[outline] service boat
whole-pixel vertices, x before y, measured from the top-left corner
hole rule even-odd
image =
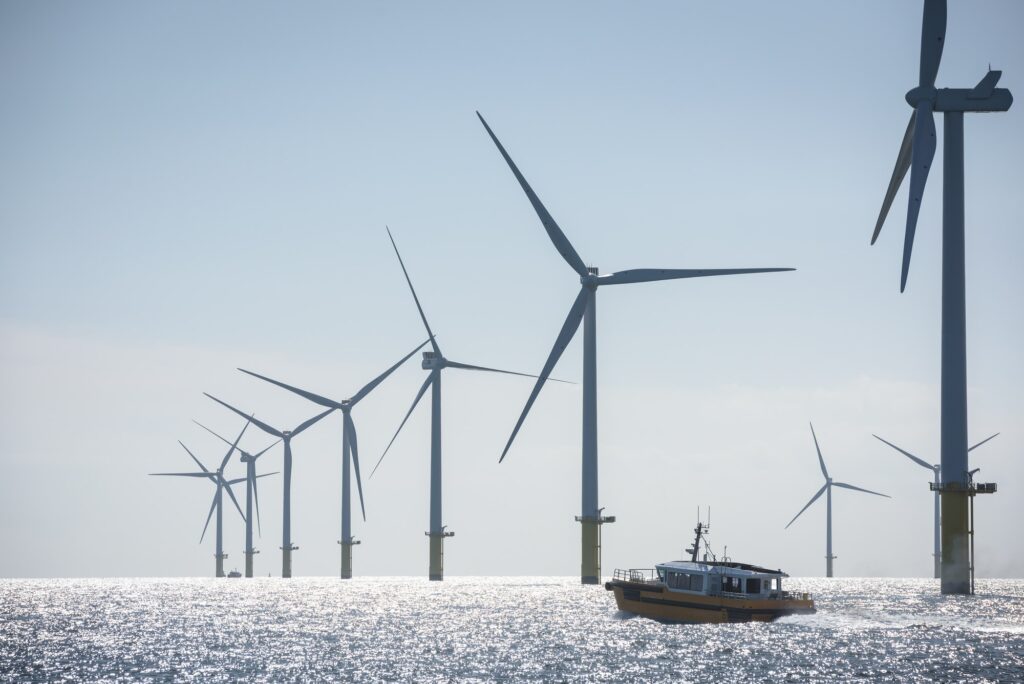
[[[699,547],[708,528],[698,521],[694,546],[686,551],[691,553],[691,561],[672,561],[659,564],[653,569],[615,570],[611,581],[605,583],[605,588],[614,593],[619,610],[667,622],[704,623],[771,621],[786,615],[815,613],[814,603],[808,594],[782,591],[782,579],[789,577],[785,572],[728,560],[716,561],[712,553],[705,554],[702,561],[697,560]]]

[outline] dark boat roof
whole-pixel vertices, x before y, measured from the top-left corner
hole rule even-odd
[[[668,562],[659,565],[671,567],[674,566],[683,569],[689,568],[698,569],[707,569],[715,567],[735,569],[753,573],[779,575],[785,577],[789,576],[780,569],[771,569],[750,564],[732,561],[699,561],[695,563],[691,561],[681,560]]]

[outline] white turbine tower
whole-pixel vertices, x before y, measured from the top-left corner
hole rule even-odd
[[[598,453],[597,430],[596,293],[599,286],[626,284],[699,277],[789,271],[795,270],[790,268],[692,269],[635,269],[600,275],[597,268],[586,265],[519,170],[482,116],[477,112],[478,117],[524,191],[557,251],[578,276],[581,287],[534,387],[499,459],[503,460],[550,373],[582,323],[584,327],[583,356],[582,480],[581,515],[575,518],[581,525],[581,545],[582,551],[581,580],[582,584],[598,584],[601,576],[600,526],[615,521],[614,516],[604,516],[598,501]]]
[[[811,430],[820,466],[825,482],[822,487],[785,527],[787,528],[824,493],[826,494],[827,508],[826,531],[826,577],[833,578],[833,561],[835,557],[832,552],[832,487],[838,487],[884,497],[891,498],[887,495],[865,489],[845,483],[833,481],[826,468],[813,428],[811,423]]]
[[[246,487],[245,536],[245,577],[249,578],[253,577],[254,554],[260,553],[253,546],[253,531],[252,526],[254,503],[255,498],[255,516],[260,536],[261,536],[261,525],[258,498],[258,491],[257,480],[268,475],[277,474],[277,471],[261,475],[256,475],[256,461],[269,450],[278,444],[281,440],[278,440],[255,454],[250,453],[236,446],[239,453],[241,462],[246,464]],[[219,434],[197,421],[193,421],[199,426],[222,441],[230,445],[231,443]]]
[[[500,373],[529,377],[536,377],[526,374],[456,362],[444,357],[426,318],[389,228],[388,234],[411,292],[420,317],[425,327],[433,351],[423,352],[422,368],[430,372],[417,393],[411,406],[371,473],[371,478],[427,389],[431,388],[430,500],[429,530],[425,534],[430,538],[428,579],[436,581],[443,580],[443,544],[446,537],[454,536],[454,532],[447,530],[442,521],[442,461],[441,438],[441,371],[447,368]]]
[[[901,292],[905,289],[918,217],[925,184],[936,150],[936,130],[933,112],[944,112],[943,216],[942,241],[941,419],[941,509],[941,593],[946,594],[966,594],[972,591],[972,565],[968,526],[968,498],[978,491],[994,491],[994,484],[982,489],[974,488],[968,469],[967,435],[964,169],[964,112],[1006,112],[1013,102],[1009,90],[996,88],[1002,72],[990,70],[973,89],[936,89],[935,84],[945,38],[947,15],[947,0],[924,0],[920,62],[919,85],[906,93],[906,101],[913,109],[871,241],[875,243],[894,198],[908,170],[911,175],[901,277]]]
[[[872,436],[904,455],[919,465],[928,469],[933,472],[934,484],[934,527],[933,538],[934,577],[938,579],[942,576],[940,571],[941,553],[941,524],[940,501],[941,477],[941,464],[931,464],[877,435]],[[982,441],[969,448],[968,452],[972,451],[1001,433],[996,433]]]
[[[271,383],[301,396],[312,402],[321,406],[340,410],[343,415],[342,456],[342,502],[341,525],[341,579],[348,579],[352,578],[352,547],[361,543],[352,536],[351,527],[351,495],[350,472],[354,466],[355,475],[362,515],[365,523],[366,517],[361,481],[358,454],[358,444],[355,424],[351,414],[352,408],[368,395],[417,351],[430,341],[421,344],[385,371],[364,386],[350,398],[336,401],[244,369],[238,370]]]

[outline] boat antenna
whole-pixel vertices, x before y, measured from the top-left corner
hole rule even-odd
[[[714,561],[715,556],[705,537],[710,530],[710,507],[708,507],[707,519],[708,523],[702,523],[700,519],[700,511],[698,505],[697,516],[697,525],[694,529],[695,539],[693,546],[685,551],[690,554],[691,562],[697,562],[700,554],[702,540],[705,551],[703,555],[703,560],[707,562],[709,554]]]

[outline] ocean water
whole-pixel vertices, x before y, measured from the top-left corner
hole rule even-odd
[[[1024,681],[1024,580],[981,580],[975,597],[939,597],[934,580],[878,579],[790,579],[786,589],[813,592],[820,612],[765,624],[689,625],[664,624],[618,612],[610,592],[563,577],[499,578],[452,577],[439,584],[416,578],[321,578],[232,580],[191,579],[0,580],[0,681],[354,681],[430,682],[867,681]]]

